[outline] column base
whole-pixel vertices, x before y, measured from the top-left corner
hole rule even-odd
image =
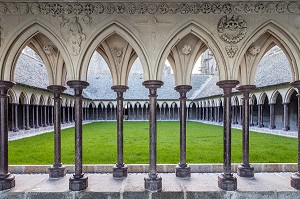
[[[175,170],[176,177],[184,178],[188,178],[191,177],[191,169],[188,165],[182,166],[179,164],[176,166],[176,172]]]
[[[17,128],[13,129],[13,132],[18,132],[19,130],[20,129]]]
[[[291,177],[291,186],[296,189],[300,190],[300,173],[296,172],[298,173],[294,173]]]
[[[52,178],[61,178],[65,176],[66,175],[66,171],[65,167],[61,166],[57,167],[59,166],[54,166],[53,164],[53,166],[49,168],[49,177]]]
[[[30,127],[25,127],[25,130],[30,130]]]
[[[269,129],[276,129],[276,126],[274,125],[270,126],[269,125]]]
[[[254,177],[254,167],[250,166],[251,165],[245,166],[243,164],[239,164],[237,167],[237,175],[239,175],[241,177]]]
[[[47,127],[46,123],[45,125],[44,123],[43,127]]]
[[[7,190],[12,188],[15,187],[15,177],[13,175],[9,174],[8,174],[6,178],[2,179],[0,177],[0,191]]]
[[[121,166],[121,167],[117,165],[116,164],[113,168],[113,177],[116,178],[120,178],[127,177],[127,171],[128,169],[126,165]]]
[[[162,178],[158,176],[155,178],[153,178],[145,177],[144,180],[145,191],[154,192],[161,192],[162,190]]]
[[[83,174],[81,178],[74,178],[74,176],[70,177],[69,182],[69,189],[72,191],[78,191],[85,190],[88,186],[88,177]]]
[[[35,128],[38,129],[39,127],[39,125],[36,125]]]
[[[291,129],[289,127],[285,127],[281,129],[284,131],[287,131]]]
[[[235,191],[237,188],[237,179],[231,175],[227,176],[222,173],[218,177],[218,187],[224,190],[229,191]]]

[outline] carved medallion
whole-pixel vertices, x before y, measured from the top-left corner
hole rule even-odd
[[[181,50],[182,53],[186,55],[190,54],[190,53],[192,50],[191,46],[187,44],[183,46]]]
[[[251,46],[248,50],[249,53],[254,56],[258,54],[260,51],[260,47],[258,46]]]
[[[231,58],[233,58],[235,55],[238,49],[238,47],[234,45],[226,45],[225,48],[227,55]]]
[[[233,44],[237,43],[244,38],[247,30],[247,26],[246,22],[242,17],[234,15],[227,15],[223,17],[222,17],[219,22],[217,28],[219,35],[219,36],[224,42],[229,43],[233,43]]]
[[[123,52],[123,48],[114,47],[113,49],[116,60],[118,64],[120,64],[122,59]]]
[[[54,50],[52,46],[50,45],[45,45],[47,46],[43,46],[43,49],[46,54],[49,55],[53,54]]]

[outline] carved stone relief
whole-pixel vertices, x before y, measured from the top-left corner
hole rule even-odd
[[[123,48],[114,47],[113,50],[115,59],[117,62],[117,64],[120,64],[122,60],[123,50]]]
[[[54,53],[54,48],[50,45],[47,45],[43,46],[43,48],[44,52],[48,55],[50,55]]]
[[[231,58],[233,58],[235,55],[238,49],[239,48],[235,45],[226,45],[225,48],[227,55]]]
[[[254,56],[258,54],[260,51],[260,47],[258,46],[251,46],[248,50],[249,54]]]
[[[65,24],[68,24],[68,27],[66,35],[67,41],[70,43],[72,52],[75,56],[79,54],[81,49],[81,45],[82,41],[86,39],[86,35],[83,33],[81,24],[78,21],[78,17],[76,16],[70,20],[66,18],[62,17],[63,21],[61,24],[61,27],[65,26]],[[64,32],[61,33],[64,34]]]
[[[218,23],[217,29],[219,34],[219,36],[224,42],[228,43],[232,43],[234,44],[238,42],[244,38],[247,30],[247,26],[246,22],[242,17],[234,15],[227,15],[223,17],[222,17]]]
[[[191,50],[192,52],[192,47],[190,45],[186,44],[185,46],[184,44],[181,50],[182,53],[186,55],[190,54]]]
[[[59,15],[62,14],[86,15],[99,14],[147,14],[188,14],[228,14],[232,13],[243,14],[259,14],[263,13],[267,14],[280,13],[300,13],[300,7],[299,9],[300,1],[267,1],[251,2],[247,1],[226,3],[218,2],[205,2],[197,3],[196,1],[193,3],[153,3],[150,1],[142,3],[134,2],[124,3],[117,2],[111,3],[110,2],[96,3],[56,2],[52,3],[45,2],[31,3],[23,3],[19,2],[13,3],[1,3],[0,14],[45,14]]]

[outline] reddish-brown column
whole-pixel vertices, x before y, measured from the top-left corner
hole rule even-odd
[[[223,95],[224,98],[223,115],[224,141],[224,156],[223,169],[223,173],[218,176],[218,187],[224,190],[231,191],[233,191],[237,189],[237,180],[233,175],[231,171],[231,121],[232,117],[231,108],[231,96],[232,88],[236,87],[236,85],[240,82],[236,80],[223,80],[223,81],[216,82],[218,86],[223,89],[224,94]]]
[[[15,177],[8,172],[8,96],[7,94],[9,89],[13,87],[15,83],[7,81],[0,81],[0,191],[10,189],[15,186]]]
[[[289,108],[288,110],[289,103],[283,103],[284,110],[283,112],[284,116],[283,121],[284,121],[283,128],[282,130],[284,131],[288,131],[290,129],[289,126]]]
[[[74,104],[75,108],[75,172],[71,178],[69,180],[69,189],[72,191],[78,191],[86,189],[88,186],[88,180],[87,176],[84,175],[82,168],[82,92],[89,84],[88,82],[77,80],[67,81],[67,85],[74,89],[75,96],[74,94],[75,102]]]
[[[298,163],[298,167],[297,172],[292,175],[291,178],[291,186],[299,190],[300,190],[300,80],[299,80],[291,83],[291,87],[292,86],[297,90],[298,104]]]
[[[144,178],[145,184],[145,190],[148,191],[153,192],[157,192],[162,190],[162,178],[157,175],[156,162],[157,155],[156,154],[157,150],[156,149],[157,136],[156,131],[156,127],[157,97],[157,89],[161,87],[164,83],[162,81],[154,80],[143,81],[144,86],[149,89],[149,95],[150,113],[149,122],[150,126],[149,131],[149,158],[150,162],[149,167],[149,172],[148,176]]]
[[[269,128],[271,129],[275,129],[276,128],[275,123],[275,104],[273,103],[269,103],[270,109],[270,121]]]
[[[53,93],[54,97],[54,162],[53,166],[49,168],[49,177],[52,178],[59,178],[65,176],[65,167],[62,166],[61,159],[61,109],[61,100],[60,96],[62,92],[67,89],[63,86],[57,85],[52,85],[47,87],[48,90]]]
[[[113,90],[117,93],[117,137],[117,162],[113,169],[113,177],[119,178],[126,177],[127,177],[127,167],[124,163],[123,150],[123,98],[123,94],[128,88],[127,86],[121,85],[116,85],[118,86],[113,86],[112,89]]]
[[[236,89],[243,93],[242,101],[242,105],[241,109],[242,109],[241,113],[242,117],[241,121],[242,125],[242,134],[243,132],[242,139],[242,163],[238,165],[237,170],[237,174],[242,177],[253,177],[254,175],[254,169],[249,163],[249,122],[250,120],[249,115],[250,117],[249,110],[249,93],[257,87],[253,85],[242,85],[244,86],[240,86]]]
[[[187,165],[186,160],[186,113],[186,93],[192,89],[193,88],[189,85],[178,85],[180,86],[176,86],[175,89],[178,93],[179,91],[180,96],[179,101],[180,99],[180,162],[176,167],[176,177],[190,177],[191,175],[191,168]]]

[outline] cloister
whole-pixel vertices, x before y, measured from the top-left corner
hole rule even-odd
[[[156,120],[180,120],[180,154],[179,163],[174,171],[177,178],[190,178],[191,169],[186,161],[186,120],[214,121],[223,125],[224,131],[224,154],[223,171],[218,177],[218,187],[223,190],[236,191],[238,182],[231,169],[231,124],[241,124],[243,132],[243,152],[242,163],[237,166],[237,175],[245,178],[254,176],[254,170],[249,161],[249,126],[268,127],[266,128],[298,131],[299,139],[300,109],[300,82],[299,77],[300,55],[300,1],[245,1],[241,0],[223,1],[189,1],[176,0],[143,2],[122,0],[118,1],[61,1],[0,1],[0,45],[0,191],[15,188],[15,177],[8,171],[8,138],[10,133],[54,126],[54,163],[49,169],[49,178],[63,178],[67,172],[61,161],[60,130],[63,123],[75,123],[75,172],[69,180],[69,190],[77,192],[88,188],[88,176],[83,172],[82,155],[82,121],[87,120],[117,120],[117,163],[112,169],[114,178],[127,178],[127,167],[123,160],[123,120],[149,120],[149,172],[144,180],[145,191],[158,192],[162,190],[162,178],[157,174],[156,151]],[[255,79],[258,66],[264,55],[275,46],[280,47],[289,64],[290,83],[285,83],[256,88]],[[186,96],[192,89],[193,69],[197,61],[208,49],[212,53],[217,66],[218,80],[215,85],[221,89],[221,93],[197,97]],[[25,47],[31,48],[41,59],[47,71],[47,83],[46,88],[14,83],[18,61]],[[103,58],[109,69],[112,81],[111,88],[115,93],[115,99],[106,100],[105,94],[97,99],[88,97],[85,93],[89,86],[88,75],[90,60],[95,52]],[[174,77],[174,88],[178,97],[173,99],[160,98],[159,90],[164,88],[164,68],[167,60],[170,64]],[[130,73],[137,58],[140,62],[142,69],[141,85],[129,85]],[[300,191],[300,140],[298,140],[298,170],[291,177],[291,186]],[[126,92],[142,87],[146,89],[147,93],[140,92],[144,97],[138,100],[133,96],[126,100]],[[275,78],[270,70],[267,79]],[[202,89],[207,90],[211,85],[207,84]],[[99,91],[106,85],[98,85]]]

